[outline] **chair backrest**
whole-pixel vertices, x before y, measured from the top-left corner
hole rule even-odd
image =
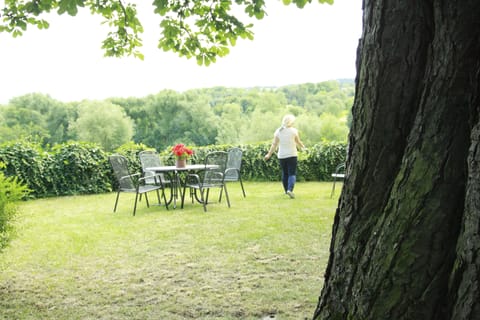
[[[336,179],[344,179],[346,175],[345,174],[345,163],[340,163],[342,164],[337,165],[335,169],[335,172],[330,175],[334,178],[334,182],[335,180]]]
[[[155,172],[147,171],[146,168],[151,167],[157,167],[162,165],[160,159],[159,155],[156,151],[150,150],[144,150],[146,151],[141,151],[139,154],[139,159],[141,163],[145,179],[145,183],[150,184],[155,184]],[[161,177],[163,181],[163,176],[161,176]]]
[[[224,179],[224,173],[227,167],[228,153],[223,151],[216,151],[207,154],[205,158],[205,166],[212,165],[215,167],[211,168],[206,168],[204,175],[204,183],[215,184],[219,183],[223,183]]]
[[[159,155],[156,151],[152,150],[144,150],[146,151],[142,151],[139,153],[139,157],[142,167],[143,168],[150,167],[161,166],[161,162],[159,156]]]
[[[243,151],[239,148],[232,148],[227,151],[228,153],[227,169],[235,169],[233,170],[228,170],[226,171],[225,180],[230,181],[235,181],[239,180],[240,176],[240,172],[241,168]]]
[[[335,170],[335,174],[337,174],[344,175],[345,173],[345,163],[342,163],[338,165],[337,166]]]
[[[112,167],[115,176],[119,185],[120,190],[133,190],[136,188],[128,167],[128,163],[127,159],[123,156],[116,154],[109,156],[109,161]]]

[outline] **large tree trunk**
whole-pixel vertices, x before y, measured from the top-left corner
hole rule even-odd
[[[314,319],[433,319],[480,319],[480,123],[480,0],[424,0],[420,1],[364,0],[364,28],[357,59],[357,84],[347,168],[347,175],[334,222],[330,256],[323,287]]]

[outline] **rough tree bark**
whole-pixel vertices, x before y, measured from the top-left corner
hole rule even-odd
[[[347,175],[334,222],[329,262],[325,274],[325,281],[313,319],[433,319],[480,319],[480,148],[480,0],[428,0],[422,1],[364,0],[364,28],[357,56],[356,96],[353,108],[353,124],[349,139],[349,154],[347,164]]]

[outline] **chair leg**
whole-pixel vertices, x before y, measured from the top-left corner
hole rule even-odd
[[[145,193],[145,198],[148,209],[149,207],[149,202],[147,193],[145,191],[144,195]]]
[[[202,188],[198,189],[200,190],[201,199],[202,205],[203,203],[204,212],[207,212],[207,208],[206,208],[208,196],[208,190],[207,193],[207,200],[204,196],[205,190]]]
[[[223,190],[224,188],[225,192],[225,196],[227,200],[228,207],[230,208],[230,202],[227,189],[226,183],[224,183],[222,187]]]
[[[165,189],[163,187],[162,190],[162,194],[165,206],[167,210],[169,210],[168,205],[168,203],[166,199],[165,193]],[[158,193],[158,190],[157,191]]]
[[[239,179],[239,180],[241,187],[244,198],[246,197],[246,194],[244,189],[243,182],[240,176]],[[219,197],[219,201],[220,203],[222,199],[223,189],[222,187],[220,193]]]
[[[116,212],[116,210],[119,198],[120,192],[121,191],[118,191],[116,197],[116,199],[113,212]]]
[[[245,199],[246,195],[243,184],[241,177],[240,175],[239,179],[242,190],[242,192]]]
[[[134,205],[133,216],[135,216],[136,212],[137,202],[139,195],[138,191],[135,196],[135,201]]]
[[[332,189],[330,198],[332,198],[335,191],[336,178],[334,176],[334,179]]]
[[[209,194],[210,188],[207,188],[206,193],[205,201],[207,205],[208,204]]]
[[[223,188],[220,189],[219,199],[219,203],[221,203],[222,196],[223,190]]]

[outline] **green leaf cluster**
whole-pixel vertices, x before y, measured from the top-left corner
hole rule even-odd
[[[18,182],[18,178],[14,176],[10,177],[6,177],[2,171],[0,171],[0,251],[7,245],[11,237],[13,229],[12,221],[16,212],[16,208],[15,203],[23,198],[29,192],[26,186]],[[0,168],[4,167],[4,163],[0,163]]]
[[[27,25],[33,25],[40,29],[45,29],[49,27],[49,23],[45,20],[38,18],[43,13],[47,13],[59,5],[54,1],[45,0],[41,1],[28,1],[4,0],[4,7],[0,9],[0,32],[6,32],[10,33],[15,37],[23,35],[23,32],[27,30]]]
[[[46,174],[46,165],[49,155],[45,153],[39,144],[27,141],[13,141],[0,145],[0,162],[5,164],[5,166],[2,170],[7,177],[17,177],[19,181],[27,185],[31,191],[30,196],[35,197],[38,195],[47,196],[48,192],[51,187],[51,177]]]
[[[162,31],[162,36],[157,47],[164,50],[176,52],[181,56],[188,58],[196,57],[197,64],[207,66],[216,61],[217,57],[223,57],[230,52],[229,46],[235,46],[238,38],[247,39],[253,39],[252,24],[242,22],[230,13],[232,2],[224,0],[220,1],[190,1],[188,3],[157,0],[153,3],[156,8],[155,12],[165,17],[160,24]],[[262,18],[265,12],[263,1],[258,1],[255,5],[247,4],[244,10],[251,16]],[[244,1],[237,1],[237,5],[244,4]]]
[[[138,50],[142,45],[142,41],[140,35],[143,31],[143,26],[138,18],[135,4],[127,3],[125,5],[123,1],[107,0],[39,0],[24,1],[6,0],[4,6],[0,10],[0,32],[6,32],[11,33],[14,37],[21,36],[27,29],[27,25],[33,25],[40,29],[45,29],[49,27],[49,23],[44,19],[40,18],[42,14],[48,13],[54,10],[60,15],[65,14],[72,16],[76,16],[80,8],[89,8],[91,13],[100,15],[105,19],[104,23],[111,27],[102,45],[106,56],[118,57],[131,55],[143,60],[143,54]]]
[[[234,46],[239,38],[252,40],[254,36],[252,19],[262,20],[266,14],[265,0],[201,0],[181,1],[153,0],[154,12],[159,15],[161,31],[158,47],[163,50],[176,52],[180,56],[188,58],[194,57],[199,65],[207,66],[216,61],[217,57],[223,57],[229,53],[230,47]],[[9,32],[15,37],[22,35],[29,25],[36,25],[40,30],[50,27],[47,21],[39,17],[43,14],[55,10],[59,15],[67,13],[72,16],[76,16],[80,8],[89,8],[91,13],[101,15],[111,28],[102,44],[106,56],[119,57],[127,55],[131,55],[143,60],[144,56],[138,49],[143,45],[140,36],[143,32],[143,27],[137,15],[136,5],[129,2],[113,0],[38,0],[24,1],[6,0],[4,6],[0,10],[0,32]],[[283,4],[295,3],[297,7],[302,8],[313,0],[284,0]],[[319,3],[333,3],[333,0],[318,0]],[[239,9],[243,8],[243,14]]]
[[[62,14],[67,13],[72,16],[75,16],[78,12],[78,7],[83,7],[84,5],[85,0],[59,0],[58,3],[58,11],[57,9],[58,14]]]

